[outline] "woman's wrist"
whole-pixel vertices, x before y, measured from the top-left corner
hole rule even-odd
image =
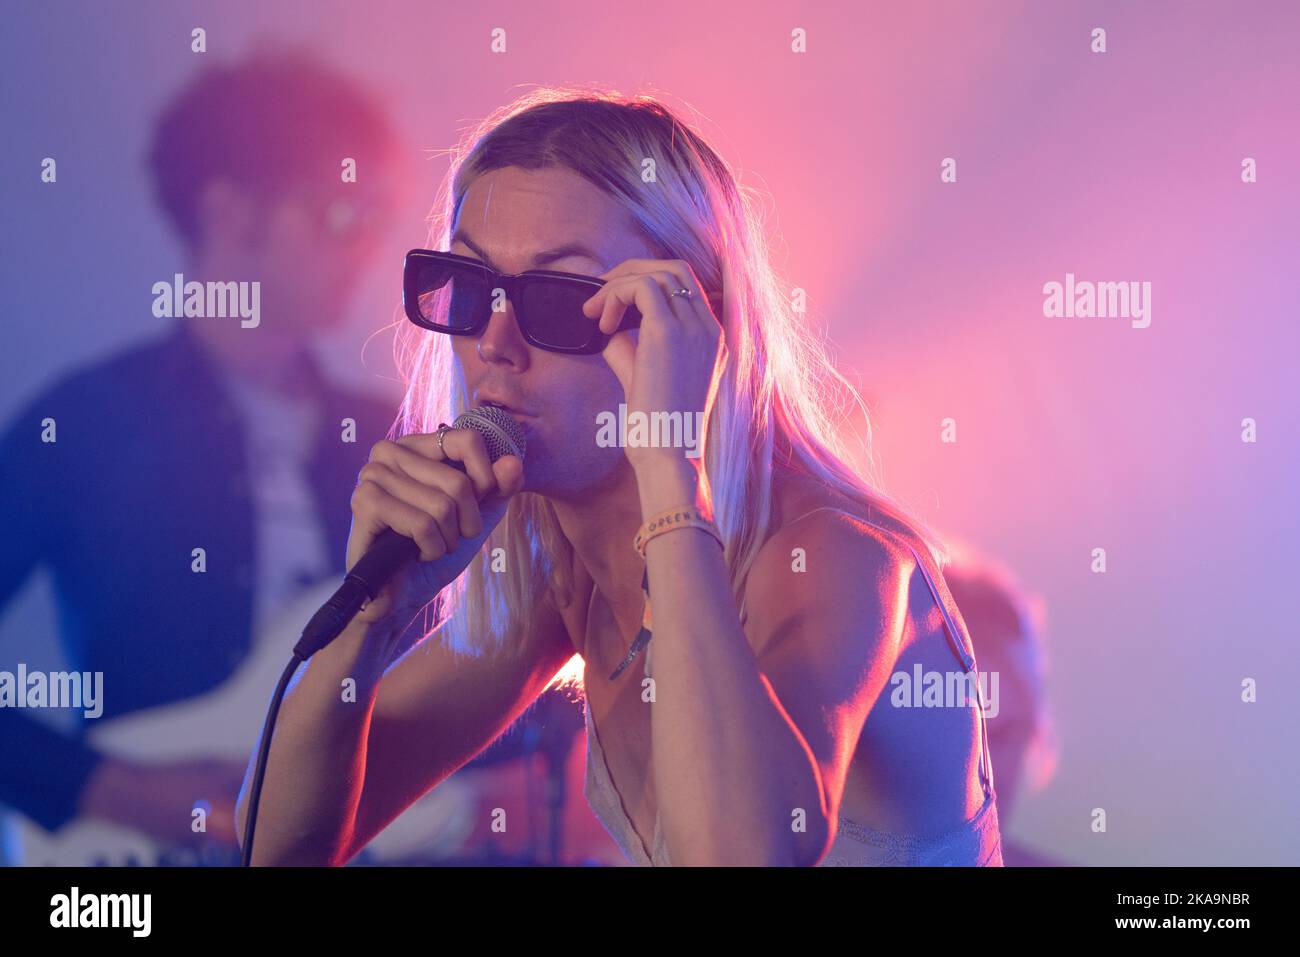
[[[637,479],[643,520],[670,508],[686,505],[695,505],[703,510],[704,504],[701,500],[699,474],[695,465],[677,450],[668,450],[658,457],[644,459],[633,466]]]
[[[355,616],[335,640],[315,654],[308,664],[309,672],[313,663],[317,665],[316,672],[328,675],[331,681],[345,677],[355,681],[358,700],[376,689],[387,667],[391,664],[394,624],[390,618],[383,618],[376,621],[367,621]]]

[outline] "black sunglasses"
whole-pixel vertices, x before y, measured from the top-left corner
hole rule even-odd
[[[477,259],[441,251],[414,249],[405,254],[403,281],[403,302],[407,318],[421,328],[453,335],[478,335],[485,329],[495,306],[502,307],[503,297],[512,303],[519,328],[525,340],[541,350],[586,356],[603,351],[610,337],[599,330],[598,319],[585,316],[581,306],[603,286],[606,281],[583,275],[547,270],[533,270],[515,275],[503,275]],[[642,318],[635,306],[628,306],[617,332],[639,327]]]

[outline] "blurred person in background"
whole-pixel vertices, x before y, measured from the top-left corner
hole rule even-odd
[[[176,271],[189,283],[260,281],[260,322],[245,329],[239,316],[184,316],[158,321],[166,332],[61,378],[23,406],[0,437],[0,529],[0,602],[7,603],[38,566],[52,574],[59,617],[58,642],[70,670],[103,673],[103,715],[68,734],[15,708],[0,709],[5,758],[0,764],[0,801],[22,813],[26,828],[11,819],[5,843],[12,861],[32,863],[159,863],[176,848],[234,849],[233,811],[246,751],[266,706],[266,682],[251,681],[246,699],[216,703],[188,723],[180,704],[225,688],[257,652],[261,636],[309,585],[341,577],[349,528],[346,506],[371,442],[391,426],[397,405],[340,387],[326,379],[309,345],[339,324],[406,187],[401,144],[378,105],[355,82],[301,51],[262,48],[237,63],[206,66],[164,107],[154,126],[147,161],[158,203],[183,246],[177,261],[158,261],[158,279],[170,286]],[[149,309],[148,289],[130,303],[98,303],[87,321],[112,322],[116,313]],[[107,753],[89,740],[96,733],[124,738],[134,757]],[[282,668],[296,635],[280,634],[267,654]],[[204,741],[225,726],[239,747],[207,747]],[[125,715],[161,715],[124,733]],[[356,182],[342,181],[344,157],[356,161]],[[46,417],[56,420],[56,442],[41,441]],[[345,419],[355,421],[356,441],[343,441]],[[113,250],[96,252],[96,268],[106,269]],[[206,813],[205,832],[193,829],[196,807]],[[147,850],[118,832],[148,836]],[[196,548],[205,550],[203,573],[194,566]],[[64,846],[43,841],[54,831],[65,837]]]
[[[996,713],[988,717],[989,741],[1003,832],[1003,857],[1005,866],[1065,866],[1069,863],[1030,849],[1008,838],[1007,826],[1024,791],[1035,792],[1045,786],[1054,774],[1059,756],[1059,744],[1049,704],[1047,679],[1046,606],[1041,597],[1028,592],[1007,567],[965,541],[950,536],[945,539],[952,561],[944,568],[944,576],[970,632],[983,674],[997,675]]]

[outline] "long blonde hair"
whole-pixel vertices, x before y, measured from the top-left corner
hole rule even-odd
[[[623,205],[660,257],[688,261],[706,291],[723,290],[724,357],[714,372],[703,453],[704,489],[725,544],[725,560],[737,602],[756,554],[770,532],[774,468],[801,469],[829,487],[909,527],[942,568],[947,554],[936,535],[876,487],[867,411],[854,387],[835,369],[822,341],[806,328],[772,266],[760,213],[761,196],[739,185],[733,172],[702,138],[655,97],[578,87],[538,87],[494,112],[461,138],[430,218],[429,248],[448,249],[457,211],[474,178],[503,167],[566,167]],[[447,645],[466,653],[519,646],[518,633],[544,597],[560,608],[572,601],[572,549],[549,502],[537,493],[520,492],[465,573],[439,596],[436,618],[447,622],[442,632]],[[433,431],[468,407],[467,390],[448,337],[401,322],[394,348],[407,391],[390,437]],[[863,475],[854,470],[840,429],[853,405],[860,409],[867,426]],[[489,572],[493,549],[504,548],[505,572]]]

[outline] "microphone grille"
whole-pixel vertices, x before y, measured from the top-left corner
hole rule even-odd
[[[473,429],[482,435],[490,461],[494,462],[505,455],[512,454],[523,460],[526,446],[526,439],[522,428],[517,421],[504,410],[494,406],[482,405],[463,412],[455,420],[452,427]]]

